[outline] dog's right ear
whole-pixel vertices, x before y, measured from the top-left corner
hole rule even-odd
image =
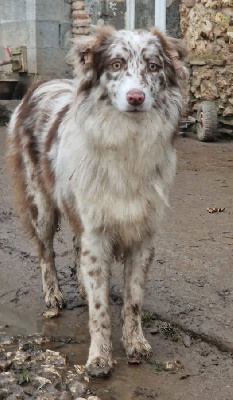
[[[66,59],[67,63],[73,66],[74,70],[73,74],[77,78],[87,78],[85,79],[94,83],[97,79],[97,70],[98,66],[96,64],[95,55],[98,51],[114,32],[114,28],[110,27],[95,27],[96,34],[91,36],[81,37],[76,38],[72,40],[73,45],[67,55]]]
[[[68,64],[73,66],[73,73],[75,77],[80,78],[84,75],[87,79],[92,80],[94,71],[93,66],[93,51],[97,44],[97,38],[93,36],[88,37],[82,37],[73,39],[72,42],[73,44],[67,55],[66,60]]]

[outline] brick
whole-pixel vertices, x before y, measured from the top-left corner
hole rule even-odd
[[[77,19],[73,20],[72,25],[72,27],[86,27],[90,26],[91,21],[90,17],[89,19]]]
[[[80,1],[74,1],[71,8],[74,10],[84,10],[85,8],[85,2],[83,1],[78,0]]]
[[[82,27],[76,28],[74,28],[73,26],[72,30],[72,34],[77,35],[89,35],[90,33],[90,28],[85,27],[87,28]]]
[[[72,15],[72,19],[88,19],[89,17],[89,16],[85,11],[81,12],[82,11],[73,11]]]

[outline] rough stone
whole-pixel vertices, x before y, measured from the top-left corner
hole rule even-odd
[[[182,4],[183,2],[185,6],[189,8],[193,7],[195,4],[195,0],[182,0]]]
[[[223,112],[223,116],[233,116],[233,106],[228,106]]]
[[[233,83],[232,74],[232,67],[233,61],[231,57],[231,39],[229,34],[230,30],[230,17],[232,14],[233,1],[207,0],[199,0],[195,2],[183,0],[180,9],[182,35],[186,41],[191,70],[190,77],[190,96],[191,111],[195,109],[195,99],[215,101],[219,113],[222,114],[224,109],[225,115],[230,115],[231,111],[231,104],[229,100],[232,96],[232,87]]]
[[[96,396],[89,396],[87,400],[100,400],[100,398]]]
[[[70,384],[69,382],[69,389],[72,394],[76,396],[80,396],[85,395],[85,394],[87,391],[87,385],[84,383],[78,381],[72,380]]]

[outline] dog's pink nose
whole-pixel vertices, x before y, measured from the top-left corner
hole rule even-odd
[[[145,99],[145,95],[141,90],[137,89],[132,89],[126,94],[126,98],[129,104],[135,106],[141,105],[144,101]]]

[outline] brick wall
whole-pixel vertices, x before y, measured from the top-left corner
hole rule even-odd
[[[90,31],[90,26],[91,20],[89,16],[85,10],[85,0],[73,0],[71,5],[72,11],[72,34],[75,35],[89,35]]]

